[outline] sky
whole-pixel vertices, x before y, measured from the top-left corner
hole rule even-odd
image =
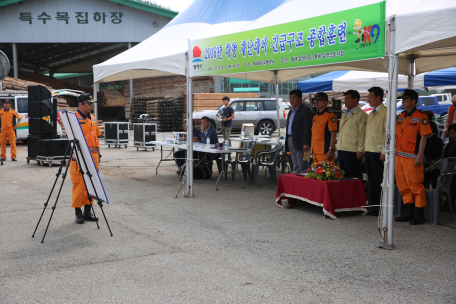
[[[194,1],[192,0],[156,0],[152,1],[157,3],[174,11],[182,12]]]

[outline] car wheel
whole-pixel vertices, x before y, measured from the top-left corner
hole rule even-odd
[[[257,128],[257,132],[262,134],[263,135],[272,135],[275,129],[273,122],[269,120],[265,120],[260,122]]]

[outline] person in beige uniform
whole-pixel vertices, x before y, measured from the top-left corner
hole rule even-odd
[[[385,146],[386,132],[387,108],[382,104],[384,93],[383,89],[379,87],[373,87],[369,89],[368,101],[372,109],[368,116],[366,128],[365,150],[364,157],[366,170],[368,178],[369,189],[368,194],[368,199],[369,205],[378,206],[380,203],[382,188],[385,154],[379,149],[379,145]],[[378,216],[379,211],[379,207],[370,207],[368,213],[373,216]]]
[[[340,167],[345,173],[345,177],[357,178],[362,180],[362,162],[365,146],[365,131],[367,119],[367,114],[359,108],[359,103],[360,95],[358,91],[354,90],[350,90],[344,93],[345,99],[345,105],[346,109],[342,115],[339,126],[339,133],[337,143],[338,156]]]

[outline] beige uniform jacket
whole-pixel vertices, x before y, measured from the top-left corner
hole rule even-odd
[[[338,138],[337,141],[337,150],[352,152],[364,152],[365,148],[365,136],[366,126],[368,115],[362,110],[358,106],[357,105],[351,114],[347,117],[346,113],[344,112],[340,121]]]
[[[378,146],[380,145],[385,146],[386,134],[387,109],[382,103],[379,109],[374,115],[374,111],[369,113],[367,123],[366,130],[365,151],[368,152],[382,153]]]

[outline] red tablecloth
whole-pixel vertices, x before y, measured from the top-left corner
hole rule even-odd
[[[336,220],[336,212],[347,211],[359,211],[363,214],[367,213],[367,208],[363,207],[367,205],[367,197],[361,180],[357,179],[350,179],[339,181],[322,181],[304,178],[303,176],[298,176],[294,174],[282,174],[279,179],[276,192],[276,204],[282,206],[280,199],[283,196],[300,200],[319,206],[323,207],[324,214]]]

